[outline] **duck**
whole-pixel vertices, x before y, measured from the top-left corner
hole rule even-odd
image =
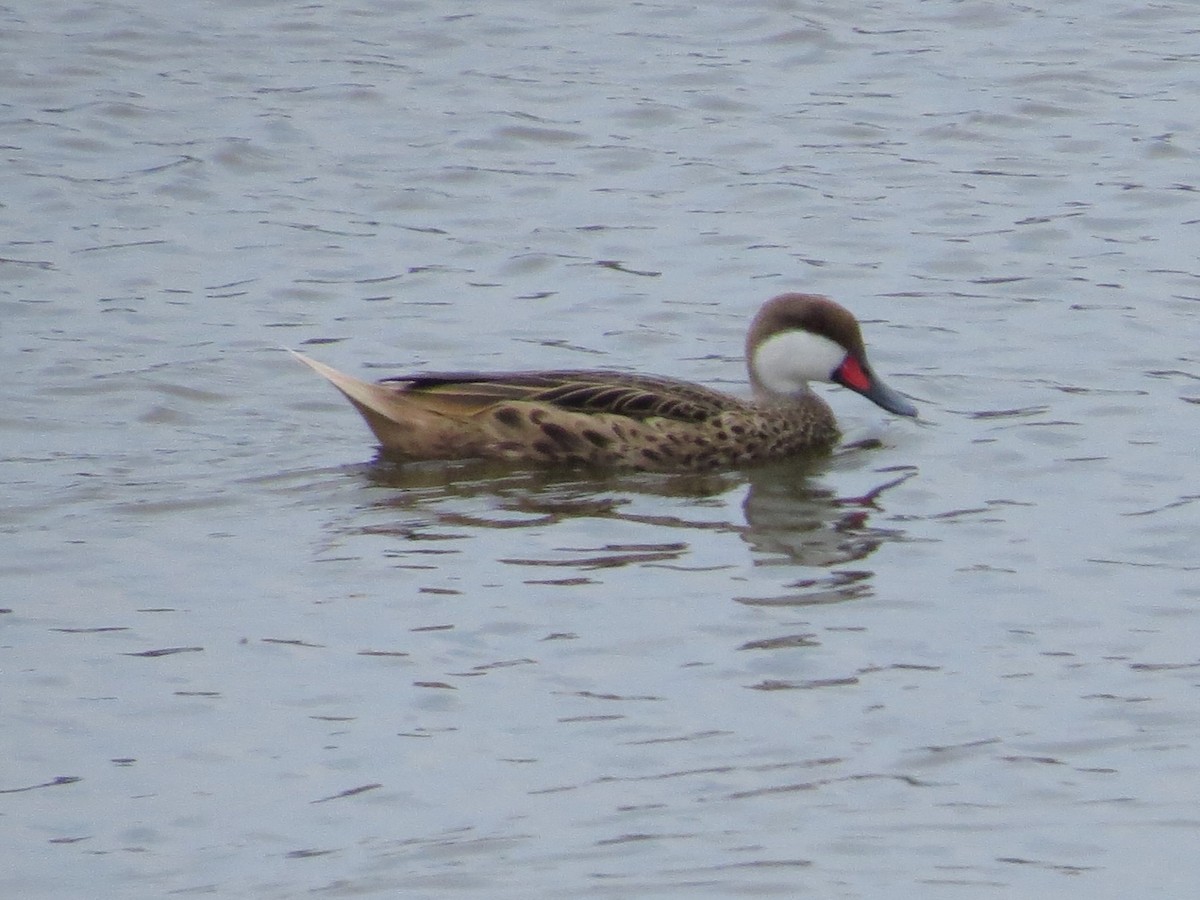
[[[335,386],[357,409],[379,442],[381,457],[404,461],[490,459],[540,466],[567,466],[680,472],[740,468],[815,453],[828,453],[841,438],[832,408],[810,388],[810,382],[830,382],[847,388],[895,415],[916,418],[919,411],[906,397],[885,385],[869,364],[859,323],[847,309],[825,296],[786,292],[765,302],[751,321],[744,349],[753,397],[748,399],[671,377],[610,370],[519,371],[500,373],[457,372],[402,375],[371,382],[352,377],[294,350],[288,351]]]

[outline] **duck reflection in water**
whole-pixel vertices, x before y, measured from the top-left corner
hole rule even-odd
[[[916,474],[914,470],[885,473],[885,480],[859,497],[841,497],[817,480],[820,467],[816,461],[782,463],[741,472],[669,475],[653,473],[609,473],[602,476],[562,470],[514,470],[512,466],[494,462],[398,464],[383,455],[364,470],[371,484],[389,489],[370,504],[372,523],[351,529],[357,533],[386,534],[407,541],[427,541],[450,530],[469,538],[473,529],[543,528],[575,520],[597,519],[653,526],[663,537],[650,543],[607,543],[526,561],[530,565],[580,572],[653,562],[686,564],[695,557],[689,534],[700,531],[735,534],[754,551],[754,566],[798,566],[817,571],[786,585],[786,594],[759,599],[738,597],[738,601],[754,605],[807,605],[855,599],[868,593],[871,571],[828,571],[834,567],[863,562],[885,542],[905,539],[901,529],[875,527],[870,521],[884,492]],[[858,458],[866,451],[855,446],[838,452],[836,459]],[[654,503],[654,497],[674,502]]]

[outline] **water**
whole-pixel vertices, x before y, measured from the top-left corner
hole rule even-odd
[[[1200,271],[1196,267],[1197,35],[1190,3],[888,3],[841,9],[822,4],[400,4],[8,5],[1,15],[0,349],[6,364],[2,451],[0,882],[5,896],[716,896],[1191,896],[1198,829],[1195,425]],[[793,288],[832,294],[860,315],[879,372],[919,401],[925,424],[895,421],[845,392],[829,394],[852,443],[826,461],[703,477],[542,474],[471,465],[395,467],[373,461],[369,435],[348,405],[277,348],[293,345],[353,373],[391,374],[421,368],[634,367],[740,390],[743,327],[763,298]]]

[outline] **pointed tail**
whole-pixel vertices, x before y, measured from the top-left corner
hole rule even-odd
[[[364,381],[345,374],[294,350],[284,348],[295,357],[329,381],[355,406],[384,448],[419,457],[427,455],[425,445],[445,431],[446,419],[435,412],[414,403],[406,397],[402,388]]]

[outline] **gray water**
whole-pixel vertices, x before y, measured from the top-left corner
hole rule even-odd
[[[1191,897],[1200,878],[1200,597],[1195,456],[1200,380],[1199,32],[1193,2],[570,3],[226,3],[12,4],[0,10],[0,342],[5,374],[0,443],[0,893],[7,897],[377,896]],[[827,460],[701,477],[528,472],[481,465],[394,467],[379,461],[354,410],[278,348],[287,345],[370,377],[428,368],[631,367],[743,391],[742,333],[759,302],[785,289],[829,293],[860,315],[877,370],[921,405],[923,422],[897,421],[849,394],[829,391],[849,443]]]

